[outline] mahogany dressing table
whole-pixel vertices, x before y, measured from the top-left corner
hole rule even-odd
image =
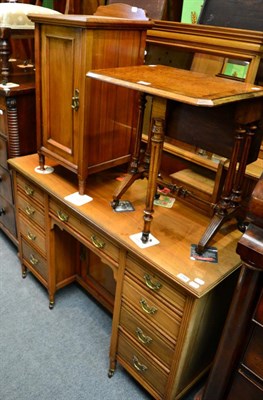
[[[146,207],[144,211],[144,225],[141,239],[144,244],[148,242],[153,211],[153,203],[156,192],[161,155],[165,132],[169,133],[169,129],[176,129],[179,135],[178,139],[231,159],[220,201],[216,204],[214,215],[196,247],[198,253],[203,253],[207,245],[218,230],[227,219],[238,215],[242,198],[242,184],[247,164],[256,160],[258,155],[262,133],[260,126],[263,112],[262,107],[263,88],[252,84],[233,81],[200,73],[193,72],[160,65],[139,66],[107,69],[87,72],[87,77],[135,90],[140,93],[139,112],[137,127],[137,137],[133,157],[130,166],[129,173],[113,196],[113,208],[117,205],[121,197],[126,190],[136,179],[148,176],[148,182],[146,198]],[[143,162],[139,160],[145,99],[146,94],[153,96],[157,113],[165,103],[166,113],[152,121],[152,132],[147,135],[150,139]]]

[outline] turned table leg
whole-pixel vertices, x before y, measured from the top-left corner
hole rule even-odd
[[[122,182],[120,186],[116,189],[113,195],[113,200],[111,204],[114,209],[116,208],[118,204],[121,197],[136,180],[144,177],[145,167],[139,167],[140,161],[140,152],[141,148],[142,134],[144,115],[146,103],[146,97],[145,93],[140,93],[139,96],[138,110],[139,108],[138,117],[136,132],[136,137],[135,144],[131,161],[129,167],[128,173],[126,177]]]
[[[164,138],[164,119],[157,118],[153,120],[151,143],[150,165],[148,176],[148,181],[146,197],[146,206],[144,212],[144,224],[143,231],[141,239],[143,243],[147,243],[149,238],[151,222],[153,218],[152,215],[154,211],[153,208],[153,203],[157,188],[157,182],[160,165],[163,146]]]
[[[239,126],[236,131],[235,141],[225,182],[221,198],[215,208],[215,213],[202,237],[198,243],[196,251],[200,254],[204,252],[206,246],[226,220],[232,218],[238,212],[242,198],[242,186],[250,148],[252,137],[255,133],[257,128],[256,124],[251,124],[247,126]]]

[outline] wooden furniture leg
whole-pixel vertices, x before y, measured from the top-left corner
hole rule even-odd
[[[257,124],[251,124],[247,126],[239,126],[236,131],[235,141],[225,182],[221,198],[215,208],[215,213],[211,220],[211,221],[205,232],[199,242],[196,250],[199,254],[203,253],[207,245],[222,225],[227,220],[235,216],[235,215],[239,210],[242,198],[242,182],[244,178],[252,136],[254,135],[257,128]]]
[[[8,82],[9,73],[10,71],[9,58],[11,53],[9,40],[10,40],[11,29],[9,28],[0,28],[0,58],[2,59],[2,63],[1,72],[2,78],[0,83],[5,84]]]
[[[146,161],[143,166],[140,166],[140,153],[142,137],[142,130],[143,126],[144,114],[146,102],[146,97],[145,93],[139,93],[139,102],[138,106],[139,110],[138,115],[138,119],[136,131],[136,136],[135,145],[131,162],[129,168],[128,173],[126,177],[121,184],[116,190],[113,195],[113,200],[111,204],[114,210],[119,203],[119,201],[122,196],[135,181],[144,177],[144,173],[148,170],[148,166]]]
[[[148,181],[146,197],[146,207],[144,211],[144,224],[143,231],[141,239],[143,243],[147,243],[149,238],[151,222],[153,218],[152,215],[154,211],[153,208],[153,203],[157,188],[157,183],[160,166],[162,152],[164,139],[164,119],[157,118],[153,120],[151,143],[151,149],[150,164],[148,176]]]

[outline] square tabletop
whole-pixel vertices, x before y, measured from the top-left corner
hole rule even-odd
[[[149,94],[180,102],[198,106],[211,107],[231,102],[263,96],[263,87],[252,84],[215,76],[195,72],[162,65],[142,65],[138,66],[111,68],[88,71],[87,76],[92,78]]]

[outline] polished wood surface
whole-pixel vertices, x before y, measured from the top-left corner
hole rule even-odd
[[[263,87],[250,84],[239,83],[205,74],[159,65],[145,66],[127,67],[113,69],[90,71],[87,76],[106,82],[112,83],[138,91],[172,100],[194,105],[199,106],[211,107],[245,99],[263,96]]]
[[[110,205],[113,190],[118,187],[119,181],[115,179],[125,172],[112,174],[106,171],[104,176],[103,172],[90,177],[91,181],[85,192],[95,200],[87,204],[79,207],[67,202],[67,206],[79,215],[81,219],[86,218],[95,226],[104,231],[110,231],[112,240],[116,241],[146,261],[150,260],[155,265],[168,277],[172,277],[176,282],[184,287],[194,295],[200,297],[216,285],[234,269],[239,265],[239,258],[234,252],[237,241],[242,235],[236,228],[233,223],[229,223],[222,231],[218,232],[215,241],[220,256],[218,264],[213,264],[213,268],[208,269],[210,274],[206,277],[208,264],[191,260],[189,255],[191,243],[196,243],[201,233],[208,222],[209,218],[178,202],[171,210],[158,207],[155,211],[155,223],[152,229],[152,234],[160,241],[159,245],[141,249],[128,237],[133,234],[141,231],[141,224],[145,197],[146,181],[136,181],[127,194],[135,207],[136,211],[125,214],[114,212]],[[34,171],[38,164],[38,155],[33,155],[9,160],[10,167],[19,171],[23,171],[23,175],[31,181],[39,185],[53,197],[65,203],[64,197],[76,191],[76,177],[61,167],[54,161],[48,158],[48,164],[56,166],[57,173],[43,175]],[[203,285],[196,289],[183,282],[176,276],[181,273],[187,275],[192,280],[198,276],[205,281]],[[181,229],[174,229],[177,225]]]
[[[76,175],[64,168],[55,161],[47,158],[47,163],[55,168],[52,174],[39,173],[37,154],[30,156],[20,157],[8,160],[14,175],[19,242],[19,253],[23,276],[29,271],[47,288],[50,308],[54,306],[56,292],[75,280],[110,311],[113,311],[112,332],[111,338],[109,376],[113,375],[119,362],[155,399],[180,399],[207,371],[211,363],[226,314],[239,267],[239,258],[234,249],[241,235],[230,222],[217,237],[218,263],[213,264],[191,260],[190,247],[207,223],[207,218],[176,202],[171,210],[159,207],[155,211],[156,225],[153,233],[161,242],[157,245],[142,249],[131,240],[130,235],[140,232],[141,219],[144,203],[145,181],[137,180],[127,192],[135,207],[134,212],[117,213],[110,207],[110,198],[124,172],[115,168],[92,175],[86,192],[93,200],[81,206],[72,204],[64,197],[77,191],[78,184]]]

